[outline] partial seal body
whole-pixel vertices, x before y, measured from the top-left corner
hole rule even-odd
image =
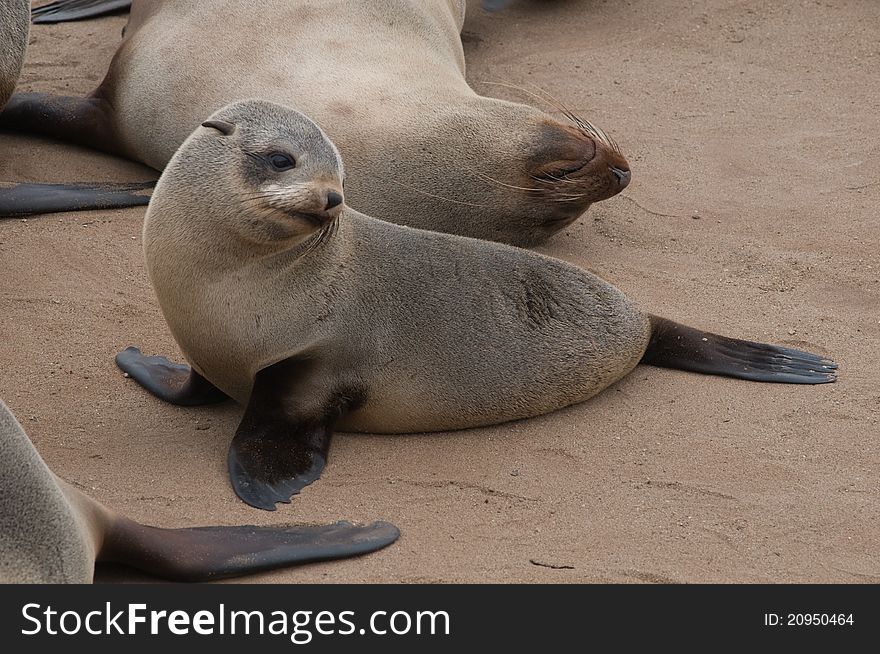
[[[0,110],[4,106],[14,89],[20,74],[27,46],[30,20],[30,2],[26,0],[5,0],[0,8]]]
[[[530,106],[478,96],[467,84],[460,32],[465,11],[464,0],[264,0],[257,9],[251,0],[203,0],[199,2],[139,0],[134,3],[124,39],[101,86],[88,98],[53,98],[38,94],[16,95],[0,122],[13,128],[42,132],[132,158],[161,170],[188,135],[206,117],[231,102],[255,96],[296,108],[321,124],[341,150],[350,172],[346,190],[350,206],[396,223],[520,245],[537,243],[571,223],[592,204],[620,192],[630,181],[629,167],[616,145],[604,132],[573,116],[565,124]]]
[[[98,518],[93,511],[82,512],[77,491],[57,478],[47,467],[8,408],[0,400],[0,509],[0,581],[7,583],[91,583],[96,556],[102,536]]]
[[[362,525],[340,522],[328,525],[259,527],[245,526],[163,529],[145,526],[116,514],[56,476],[50,471],[7,406],[0,400],[0,583],[92,583],[96,561],[122,563],[155,575],[179,581],[202,581],[246,574],[300,563],[349,557],[377,550],[394,542],[400,534],[394,526],[383,522]]]
[[[145,205],[149,199],[135,193],[146,188],[151,188],[154,184],[77,184],[71,185],[27,183],[7,185],[0,183],[0,218],[23,216],[58,211],[100,209]],[[13,92],[20,75],[27,48],[30,20],[30,2],[26,0],[1,0],[0,5],[0,111],[4,107]],[[52,129],[59,116],[50,113],[33,117],[41,129]]]
[[[502,244],[400,226],[361,214],[342,205],[345,173],[339,151],[315,122],[295,111],[260,99],[235,103],[216,112],[189,137],[167,165],[149,207],[142,234],[147,268],[167,323],[191,367],[129,348],[117,356],[117,365],[159,398],[180,405],[208,404],[231,397],[247,406],[229,451],[229,473],[237,494],[251,505],[270,510],[321,476],[334,428],[387,433],[447,430],[492,424],[541,414],[591,397],[628,373],[638,362],[763,381],[822,383],[835,380],[834,363],[808,353],[718,336],[642,313],[617,289],[589,273],[558,260]]]

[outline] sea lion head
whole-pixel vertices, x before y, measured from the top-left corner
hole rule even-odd
[[[165,177],[191,184],[188,192],[197,196],[215,227],[222,227],[252,245],[289,248],[324,230],[329,230],[344,208],[343,178],[344,170],[339,152],[318,125],[297,111],[263,100],[246,100],[229,105],[216,112],[197,129],[184,146]],[[192,180],[196,176],[213,179],[207,183]]]
[[[537,245],[579,218],[592,204],[609,198],[623,190],[631,180],[630,166],[615,141],[599,128],[566,109],[564,122],[535,107],[466,93],[432,106],[431,111],[404,109],[398,113],[393,157],[374,157],[364,148],[344,152],[353,174],[350,194],[356,208],[376,216],[416,227],[524,246]],[[394,192],[395,207],[385,207],[386,198],[377,198],[362,186],[365,179],[377,179]],[[387,153],[392,147],[389,143],[383,150]]]
[[[522,179],[521,204],[534,221],[533,239],[540,241],[575,221],[594,203],[613,197],[627,187],[631,179],[630,167],[617,144],[602,129],[566,110],[570,124],[560,122],[541,112],[529,114],[524,121],[525,140],[520,158],[514,157],[512,173]]]

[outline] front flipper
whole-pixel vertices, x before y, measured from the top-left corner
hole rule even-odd
[[[383,521],[361,526],[344,521],[326,525],[274,527],[245,526],[166,529],[145,526],[124,518],[117,518],[109,527],[98,560],[124,564],[170,580],[195,582],[221,579],[299,564],[352,557],[381,549],[397,540],[400,531],[393,525]]]
[[[327,426],[296,422],[281,416],[258,416],[249,410],[236,433],[228,454],[228,467],[231,482],[236,493],[244,502],[256,508],[273,511],[277,502],[289,503],[292,496],[319,478],[326,464],[333,429]]]
[[[31,15],[33,24],[48,24],[78,20],[106,15],[112,13],[129,10],[133,0],[57,0],[55,1],[32,9]]]
[[[650,316],[652,331],[650,341],[641,363],[657,366],[730,377],[753,381],[798,384],[822,384],[836,381],[838,366],[832,360],[800,350],[731,338],[705,332],[656,316]]]
[[[129,347],[117,355],[115,360],[118,367],[154,395],[167,402],[181,406],[195,406],[219,403],[229,398],[188,365],[174,363],[163,357],[157,356],[144,356],[137,347]]]
[[[326,463],[334,424],[342,414],[356,407],[361,401],[361,393],[350,390],[330,393],[326,398],[316,397],[322,384],[310,384],[315,378],[315,366],[311,361],[291,358],[269,367],[257,373],[248,406],[229,450],[228,465],[231,482],[236,493],[242,500],[253,507],[273,511],[277,502],[287,502],[304,487],[318,479]]]
[[[151,196],[139,193],[155,186],[155,181],[134,183],[92,183],[58,184],[25,183],[10,185],[0,185],[0,218],[59,212],[113,209],[148,205]]]

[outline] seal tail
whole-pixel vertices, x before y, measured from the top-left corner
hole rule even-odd
[[[32,9],[31,15],[33,24],[47,24],[91,18],[128,10],[132,4],[132,0],[57,0],[55,1]]]
[[[0,184],[0,218],[19,217],[31,215],[58,212],[113,209],[147,205],[151,196],[142,192],[155,187],[155,181],[133,183],[97,183],[51,184],[26,183],[10,185]]]
[[[651,333],[650,341],[640,363],[713,375],[726,376],[753,381],[798,384],[818,384],[834,382],[837,378],[837,364],[829,359],[800,350],[726,337],[702,331],[652,315],[650,319]]]
[[[169,580],[194,582],[221,579],[305,563],[347,558],[379,550],[395,542],[401,533],[393,524],[379,521],[364,526],[342,521],[327,525],[262,527],[254,526],[207,527],[176,529],[163,529],[147,526],[119,517],[107,526],[103,547],[97,557],[98,561],[121,563]]]

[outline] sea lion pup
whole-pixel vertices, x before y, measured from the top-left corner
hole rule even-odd
[[[835,381],[835,363],[806,352],[725,338],[644,314],[617,289],[589,273],[563,261],[501,244],[403,227],[361,214],[343,205],[344,170],[337,150],[317,125],[300,113],[265,101],[239,102],[218,111],[191,135],[166,167],[148,208],[143,235],[146,266],[168,326],[193,369],[129,348],[117,356],[118,365],[154,394],[176,404],[203,404],[231,397],[247,406],[229,452],[229,470],[236,492],[246,503],[269,510],[321,475],[333,429],[387,433],[453,430],[536,416],[591,397],[642,363],[756,380],[811,384]]]
[[[102,84],[86,99],[30,93],[15,95],[0,118],[0,127],[42,133],[133,159],[161,170],[188,135],[207,116],[233,101],[255,97],[290,105],[319,121],[342,151],[350,173],[346,191],[352,206],[390,221],[412,226],[521,245],[536,244],[577,219],[591,204],[619,193],[630,181],[629,165],[614,142],[602,131],[569,113],[566,124],[531,106],[479,96],[467,85],[460,32],[465,14],[465,0],[263,0],[256,11],[252,0],[203,0],[195,3],[172,0],[135,0],[122,43]]]
[[[69,210],[106,209],[148,204],[149,197],[137,193],[153,186],[153,182],[125,184],[42,184],[30,183],[6,185],[0,182],[0,218]],[[0,110],[12,94],[19,77],[26,52],[28,39],[30,2],[26,0],[4,0],[0,13]]]
[[[9,409],[0,400],[0,583],[92,583],[95,560],[126,564],[151,574],[178,581],[202,581],[242,575],[302,563],[348,557],[377,550],[394,542],[400,534],[393,525],[381,522],[360,526],[342,522],[324,526],[265,527],[250,526],[162,529],[141,525],[113,512],[54,475],[48,468]]]

